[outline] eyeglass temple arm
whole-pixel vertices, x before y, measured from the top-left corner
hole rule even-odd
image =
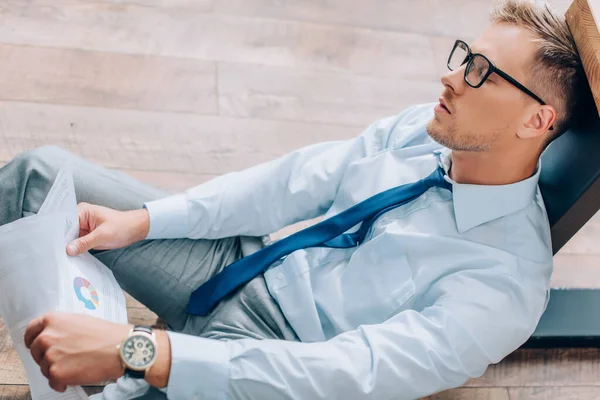
[[[496,73],[504,79],[538,101],[542,105],[546,105],[546,104],[543,100],[528,89],[513,78],[504,72],[498,69],[499,68],[494,68],[494,72]]]

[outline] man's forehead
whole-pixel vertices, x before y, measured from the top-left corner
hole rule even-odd
[[[517,78],[523,78],[527,76],[527,72],[535,51],[534,37],[530,32],[523,28],[513,25],[500,23],[492,25],[487,29],[473,42],[469,45],[473,53],[480,53],[484,55],[500,69]]]

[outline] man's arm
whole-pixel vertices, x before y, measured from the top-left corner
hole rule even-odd
[[[400,115],[380,120],[370,126],[358,136],[350,140],[319,143],[303,148],[271,161],[237,172],[228,173],[180,194],[145,204],[150,216],[150,228],[147,239],[172,238],[201,238],[214,239],[233,236],[260,236],[269,234],[296,222],[320,216],[331,206],[348,165],[352,162],[383,150],[394,127],[409,110]]]
[[[488,267],[458,272],[441,280],[432,289],[431,295],[438,300],[421,312],[407,310],[378,325],[366,325],[322,343],[304,343],[274,340],[239,340],[222,342],[168,332],[172,350],[171,370],[168,379],[168,395],[170,399],[202,398],[206,400],[239,399],[348,399],[384,398],[413,399],[462,385],[468,378],[482,375],[489,364],[498,362],[525,342],[534,330],[546,304],[546,290],[544,282],[525,282],[510,275],[491,271]]]
[[[332,203],[347,167],[353,161],[377,153],[386,147],[389,135],[408,110],[398,116],[386,118],[373,124],[357,137],[351,140],[319,143],[295,151],[279,158],[242,171],[229,173],[179,194],[144,204],[146,209],[123,212],[80,202],[78,209],[82,236],[70,243],[66,250],[69,255],[78,255],[93,248],[100,250],[124,247],[143,239],[192,238],[202,238],[213,239],[240,235],[251,236],[267,235],[296,222],[316,217],[324,213]]]

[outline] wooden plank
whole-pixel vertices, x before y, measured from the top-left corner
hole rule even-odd
[[[27,382],[24,370],[17,354],[13,347],[8,331],[1,318],[0,321],[0,384],[26,384]]]
[[[0,44],[0,85],[3,89],[0,93],[0,100],[14,100],[89,106],[211,114],[217,114],[215,63],[198,60],[75,50],[56,49]]]
[[[509,391],[510,400],[579,400],[600,399],[600,387],[594,386],[590,387],[554,387],[532,388],[510,388]]]
[[[147,171],[131,170],[121,170],[121,172],[128,174],[143,182],[164,190],[170,193],[178,193],[206,182],[218,176],[219,175],[196,174],[192,174],[176,172]]]
[[[125,297],[126,301],[126,305],[128,309],[133,308],[145,308],[145,306],[141,303],[139,302],[130,295],[128,293],[124,292]]]
[[[488,15],[493,3],[488,0],[464,0],[460,1],[436,0],[396,0],[390,1],[354,0],[350,2],[343,0],[282,1],[278,0],[216,0],[214,7],[215,13],[260,17],[329,23],[425,34],[426,35],[446,35],[458,38],[476,36],[488,25]],[[564,12],[572,0],[550,0],[549,2],[560,12]]]
[[[148,171],[130,170],[118,170],[154,187],[162,189],[167,193],[179,193],[187,189],[204,183],[218,176],[218,175],[191,174],[175,172]],[[6,163],[0,161],[0,167],[4,166]]]
[[[407,32],[456,36],[456,37],[477,35],[487,26],[489,11],[492,3],[488,1],[472,0],[457,1],[437,0],[399,0],[374,2],[370,0],[334,0],[322,1],[318,0],[302,1],[256,0],[216,0],[214,11],[218,13],[236,15],[328,23]]]
[[[380,118],[395,114],[407,107],[415,104],[436,101],[444,89],[440,82],[381,78],[336,72],[301,70],[297,69],[232,63],[218,63],[218,86],[220,114],[230,116],[355,125],[363,127]]]
[[[554,266],[551,284],[553,288],[581,288],[600,289],[600,255],[596,254],[563,254],[561,250],[554,258]],[[585,232],[580,232],[579,234],[585,234]]]
[[[26,103],[0,102],[0,162],[7,162],[20,152],[47,144],[58,145],[90,160],[110,168],[129,169],[145,171],[180,172],[191,174],[218,175],[228,172],[240,170],[270,160],[299,148],[323,141],[348,139],[361,133],[361,128],[345,126],[194,115],[92,108]]]
[[[214,0],[97,0],[98,2],[107,3],[107,5],[126,6],[130,4],[148,7],[167,8],[176,8],[191,9],[202,12],[210,12],[214,5]]]
[[[566,18],[575,41],[586,72],[587,78],[593,93],[597,109],[600,111],[600,34],[598,26],[600,14],[600,5],[597,1],[579,0],[575,0],[569,8],[566,14]]]
[[[84,0],[34,0],[26,1],[2,1],[2,23],[0,27],[0,42],[6,43],[127,53],[197,58],[201,59],[345,71],[378,76],[429,79],[433,79],[432,52],[429,40],[424,35],[303,22],[233,16],[199,12],[183,8],[166,8],[146,7],[135,4],[109,5],[104,2]]]
[[[29,389],[28,385],[10,385],[0,384],[0,400],[30,400],[31,398]]]
[[[458,388],[456,389],[447,390],[421,399],[423,400],[510,400],[507,389],[505,388]]]
[[[562,387],[581,386],[598,386],[598,372],[600,368],[600,349],[576,348],[578,349],[521,349],[514,352],[499,363],[488,368],[482,377],[471,379],[465,383],[465,387],[535,387],[558,386]]]

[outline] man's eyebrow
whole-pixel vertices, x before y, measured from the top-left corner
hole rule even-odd
[[[481,51],[477,49],[477,48],[470,45],[469,46],[473,54],[478,53],[479,53],[485,56],[495,65],[496,65],[495,61],[490,56],[485,53],[485,51]]]

